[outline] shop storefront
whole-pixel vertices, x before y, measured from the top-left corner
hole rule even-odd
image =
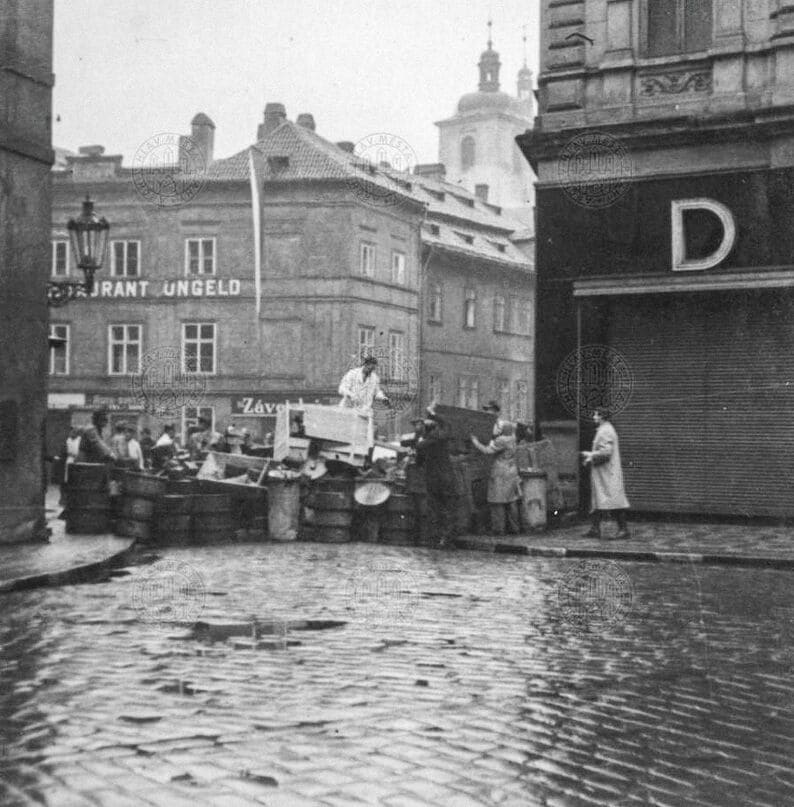
[[[635,511],[784,517],[794,515],[791,481],[794,476],[794,244],[790,222],[794,216],[794,170],[777,169],[635,181],[618,204],[603,210],[588,210],[574,205],[559,188],[539,191],[539,230],[548,237],[539,239],[539,410],[544,418],[579,416],[582,449],[592,437],[587,411],[572,413],[559,397],[559,370],[571,352],[598,345],[611,361],[619,361],[627,388],[617,401],[614,421],[620,437],[627,491]]]

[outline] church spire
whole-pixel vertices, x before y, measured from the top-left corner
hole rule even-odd
[[[521,101],[528,102],[531,107],[533,90],[533,74],[527,64],[527,45],[526,26],[523,26],[523,67],[518,71],[517,92],[518,96]]]
[[[492,49],[492,20],[488,20],[488,45],[487,50],[482,53],[479,64],[480,75],[479,90],[482,92],[497,92],[499,89],[499,70],[501,65],[498,53]]]

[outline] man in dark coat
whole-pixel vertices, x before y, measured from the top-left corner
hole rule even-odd
[[[102,432],[108,422],[108,414],[100,409],[92,414],[92,425],[84,430],[80,442],[77,461],[83,463],[97,463],[112,462],[114,457],[110,448],[102,438]]]
[[[428,508],[431,521],[434,525],[438,548],[445,547],[453,534],[454,522],[454,507],[457,494],[454,471],[449,452],[450,431],[446,423],[430,406],[427,410],[423,433],[416,441],[416,465],[424,470],[428,499]]]

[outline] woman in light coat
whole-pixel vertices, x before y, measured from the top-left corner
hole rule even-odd
[[[474,446],[482,453],[495,456],[489,476],[487,498],[490,510],[492,532],[496,535],[503,535],[507,526],[508,532],[519,533],[518,502],[521,496],[520,479],[516,458],[516,442],[514,434],[514,424],[506,421],[498,421],[495,430],[495,436],[486,447],[472,434],[471,439]]]
[[[616,539],[625,539],[630,537],[626,521],[626,511],[630,506],[625,494],[618,437],[614,428],[608,419],[608,413],[603,409],[596,409],[593,414],[593,419],[596,429],[591,451],[582,453],[584,466],[591,465],[591,527],[584,537],[600,538],[602,513],[606,511],[613,512],[618,524]]]

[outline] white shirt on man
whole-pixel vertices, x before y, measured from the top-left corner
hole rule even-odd
[[[380,381],[378,375],[373,371],[365,378],[362,366],[350,370],[343,376],[338,391],[342,398],[339,405],[359,409],[370,410],[375,399],[386,401],[387,397],[380,387]]]
[[[137,461],[138,467],[140,470],[144,470],[144,460],[142,451],[139,441],[134,437],[130,437],[127,442],[128,453],[130,459]]]

